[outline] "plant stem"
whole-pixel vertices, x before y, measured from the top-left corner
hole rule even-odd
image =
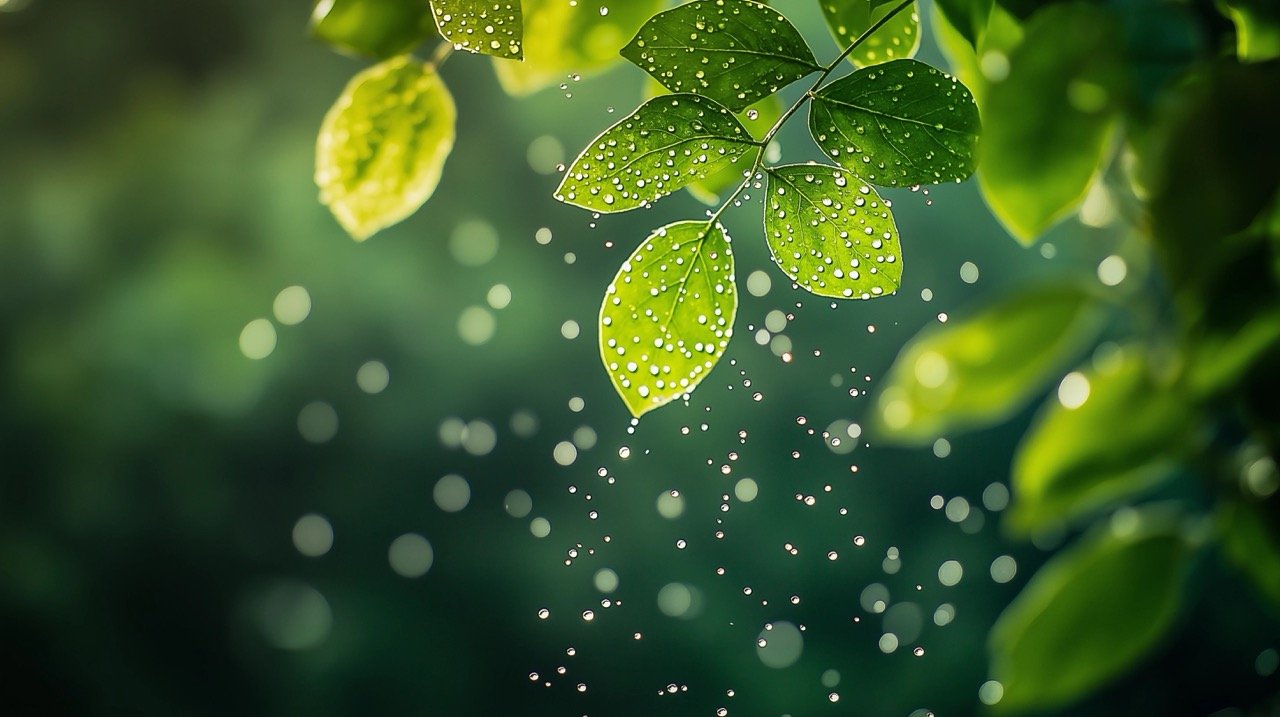
[[[824,84],[830,76],[857,48],[895,16],[913,4],[917,0],[903,0],[856,38],[832,62],[825,66],[817,79],[809,89],[784,112],[761,140],[757,143],[760,149],[750,171],[746,175],[744,180],[737,188],[708,219],[708,225],[716,223],[725,210],[750,186],[763,166],[765,153],[769,145],[789,119],[805,105]]]
[[[438,71],[443,64],[447,61],[454,51],[454,46],[452,42],[442,39],[442,41],[436,45],[431,56],[426,64],[433,69]]]

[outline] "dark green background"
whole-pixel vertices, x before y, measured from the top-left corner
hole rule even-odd
[[[0,646],[6,656],[6,712],[124,714],[709,715],[726,706],[730,715],[975,713],[986,672],[985,631],[1046,553],[1002,539],[995,514],[972,536],[928,506],[931,495],[964,496],[976,506],[985,485],[1007,479],[1009,455],[1028,419],[953,439],[950,457],[869,445],[839,456],[806,431],[842,418],[866,423],[877,381],[908,337],[943,313],[962,315],[979,300],[1049,275],[1090,275],[1119,233],[1067,225],[1049,236],[1057,257],[1018,247],[991,219],[971,184],[891,193],[903,243],[904,287],[895,297],[836,306],[790,288],[766,255],[756,205],[728,213],[741,280],[758,268],[770,272],[774,289],[764,298],[743,293],[734,345],[691,402],[649,415],[635,431],[598,364],[593,324],[601,293],[620,261],[651,228],[704,212],[683,194],[646,211],[598,220],[549,198],[557,178],[534,172],[525,156],[532,139],[551,134],[571,153],[640,101],[642,73],[630,67],[521,100],[502,95],[486,59],[456,55],[442,71],[459,104],[459,137],[438,192],[418,215],[362,245],[349,241],[317,200],[311,177],[314,136],[325,110],[364,61],[343,57],[305,36],[309,3],[29,0],[0,11]],[[1255,673],[1255,657],[1280,639],[1233,578],[1206,564],[1180,630],[1142,670],[1070,714],[1204,714],[1261,701],[1277,684]],[[274,648],[253,616],[263,594],[284,581],[303,581],[326,597],[333,627],[319,645],[296,652]],[[269,314],[277,291],[297,283],[309,289],[315,308],[300,326],[282,327],[272,356],[251,362],[237,348],[241,327]],[[886,656],[877,647],[882,621],[858,605],[863,587],[879,582],[927,616],[921,638]],[[769,670],[755,656],[754,638],[770,619],[805,624],[805,654],[793,668]],[[458,338],[457,317],[499,282],[512,288],[493,340],[477,348]],[[459,265],[448,247],[455,226],[479,218],[500,234],[497,258],[477,268]],[[433,569],[416,581],[396,576],[386,561],[389,542],[405,532],[423,533],[436,549]],[[496,450],[479,458],[443,445],[438,428],[449,417],[487,420],[499,430]],[[299,555],[289,536],[297,518],[313,511],[327,516],[337,535],[332,552],[315,560]],[[769,310],[793,311],[794,362],[786,365],[752,338]],[[332,403],[341,421],[333,441],[313,446],[298,435],[298,410],[315,399]],[[659,614],[654,595],[668,581],[692,583],[704,597],[697,618],[679,621]],[[501,506],[509,489],[526,489],[553,532],[539,541]],[[435,508],[430,487],[450,471],[470,480],[472,504],[456,515]],[[836,53],[813,2],[785,6],[824,62]],[[600,437],[571,467],[557,466],[551,451],[585,424]],[[390,367],[391,387],[374,397],[356,389],[355,369],[372,358]],[[590,576],[602,566],[619,572],[621,606],[601,610]],[[759,482],[760,498],[721,514],[720,499],[743,476]],[[782,135],[787,162],[817,157],[799,122]],[[684,517],[668,522],[653,507],[659,492],[676,488],[687,498]],[[987,574],[991,559],[1008,552],[1019,560],[1017,579],[999,586]],[[538,434],[520,439],[507,426],[522,409],[538,416]],[[947,558],[964,563],[964,581],[941,587],[936,568]],[[940,602],[957,606],[957,620],[941,629],[927,619]],[[818,678],[830,668],[842,674],[835,705]],[[901,572],[886,575],[880,564],[890,546],[902,551]],[[981,267],[977,285],[959,280],[963,260]],[[580,543],[596,552],[564,566],[566,551]],[[559,335],[568,318],[584,327],[576,341]],[[688,685],[687,693],[658,697],[666,684]],[[538,227],[554,232],[549,246],[534,241]],[[551,689],[529,682],[532,670],[553,681]],[[923,59],[940,62],[927,33]]]

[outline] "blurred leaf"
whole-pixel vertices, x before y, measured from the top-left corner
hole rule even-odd
[[[1280,57],[1280,6],[1273,0],[1220,0],[1220,5],[1236,27],[1237,55],[1242,61],[1255,62],[1268,60]]]
[[[900,286],[902,270],[898,234],[890,209],[874,190],[856,177],[838,168],[814,164],[777,167],[768,170],[769,188],[764,215],[765,236],[774,260],[787,276],[804,289],[820,296],[865,299],[892,293]]]
[[[1082,201],[1109,152],[1121,87],[1118,54],[1120,41],[1116,18],[1104,7],[1082,4],[1057,4],[1037,12],[1025,26],[1025,40],[1011,53],[1007,78],[990,86],[983,112],[984,132],[979,151],[979,179],[983,194],[995,215],[1018,241],[1030,243],[1061,218],[1073,211]]]
[[[659,97],[649,101],[592,141],[567,171],[554,196],[559,200],[575,206],[604,213],[615,213],[646,206],[678,189],[711,176],[732,166],[751,167],[751,160],[735,165],[741,158],[761,151],[750,134],[728,109],[705,97],[691,94],[678,94]]]
[[[1237,501],[1224,504],[1217,513],[1218,528],[1224,557],[1250,580],[1273,611],[1280,611],[1280,537],[1276,533],[1274,523],[1269,524],[1261,506]]]
[[[965,37],[941,12],[939,5],[935,3],[931,19],[939,47],[948,60],[953,72],[971,92],[980,108],[985,107],[987,91],[992,81],[1002,81],[1008,73],[1008,58],[1022,40],[1023,30],[1018,21],[998,3],[993,4],[976,51]]]
[[[870,66],[890,60],[914,57],[919,48],[921,37],[918,10],[918,5],[913,3],[910,7],[899,12],[868,38],[848,56],[848,60],[858,67]],[[842,50],[863,34],[895,8],[897,3],[890,0],[821,0],[821,6],[829,29]]]
[[[410,51],[427,38],[436,34],[436,27],[428,5],[421,0],[323,0],[317,2],[310,23],[310,29],[314,36],[341,49],[382,59]]]
[[[1181,451],[1189,449],[1194,417],[1184,394],[1154,379],[1146,352],[1133,346],[1106,360],[1094,370],[1071,374],[1064,382],[1058,396],[1049,399],[1019,447],[1013,463],[1012,480],[1014,502],[1007,518],[1010,526],[1021,534],[1050,528],[1144,490],[1166,477]]]
[[[1243,65],[1220,61],[1190,80],[1170,102],[1162,125],[1157,129],[1141,171],[1144,184],[1149,187],[1152,231],[1175,288],[1198,290],[1217,277],[1230,284],[1240,281],[1221,271],[1253,245],[1264,241],[1265,231],[1239,234],[1253,223],[1280,192],[1280,131],[1280,60]]]
[[[768,6],[748,0],[696,0],[657,15],[644,24],[634,39],[621,50],[622,56],[644,70],[670,90],[706,96],[737,112],[804,76],[821,69],[800,33],[784,16]]]
[[[999,707],[1008,711],[1062,707],[1121,675],[1153,648],[1171,627],[1181,604],[1181,587],[1193,553],[1173,520],[1130,510],[1116,515],[1108,525],[1057,556],[1041,568],[993,626],[990,638],[992,677],[1004,686]]]
[[[701,221],[684,221],[659,228],[627,259],[608,287],[600,313],[600,343],[602,360],[615,389],[636,418],[694,390],[718,362],[730,340],[737,306],[732,249],[722,226]]]
[[[935,0],[935,7],[971,46],[975,49],[979,48],[992,10],[993,0]]]
[[[523,26],[521,0],[429,0],[439,32],[459,50],[511,59],[523,59]]]
[[[860,70],[827,86],[814,95],[810,115],[810,132],[826,155],[869,182],[883,186],[900,187],[963,180],[973,173],[975,147],[980,129],[978,110],[968,90],[950,75],[919,61],[903,59]]]
[[[523,63],[495,62],[497,76],[504,90],[510,94],[524,95],[565,81],[570,74],[582,76],[601,71],[621,62],[619,51],[649,17],[666,5],[665,0],[629,0],[622,2],[607,0],[578,0],[576,4],[561,0],[524,0],[524,59]]]
[[[417,210],[434,192],[455,139],[456,110],[451,95],[433,68],[406,55],[388,60],[356,75],[324,118],[317,143],[315,180],[320,189],[320,198],[354,239],[362,241],[381,229],[401,221]]]
[[[919,443],[930,442],[943,433],[995,423],[1021,407],[1096,335],[1102,321],[1096,300],[1080,286],[1058,286],[1019,293],[986,308],[966,320],[924,330],[906,346],[891,367],[887,384],[880,396],[876,419],[883,432],[894,440]]]

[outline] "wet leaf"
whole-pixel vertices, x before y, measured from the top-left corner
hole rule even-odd
[[[644,70],[673,92],[692,93],[707,96],[735,111],[741,110],[804,76],[821,69],[798,30],[779,12],[763,4],[749,0],[695,0],[657,15],[644,24],[634,39],[621,50],[623,56]]]
[[[731,167],[748,170],[760,148],[747,130],[726,108],[707,98],[690,94],[675,94],[654,98],[593,140],[567,171],[554,197],[571,205],[606,213],[621,212],[645,206],[689,184],[703,180]]]
[[[561,0],[523,0],[524,61],[519,63],[495,60],[494,66],[503,89],[510,94],[522,95],[566,82],[571,76],[583,77],[600,72],[622,62],[619,51],[647,19],[666,5],[665,0],[577,0],[576,4]]]
[[[433,68],[407,56],[400,56],[366,69],[354,77],[324,119],[317,142],[315,180],[320,189],[320,197],[351,236],[359,241],[415,212],[434,193],[455,137],[456,110],[450,93]]]
[[[898,233],[888,206],[870,186],[843,169],[821,165],[793,165],[770,169],[767,200],[764,212],[765,235],[775,262],[798,285],[815,294],[828,297],[866,299],[893,293],[900,286],[902,270]]]
[[[1017,450],[1012,470],[1013,506],[1006,519],[1010,527],[1022,533],[1051,528],[1141,492],[1167,477],[1179,458],[1192,445],[1193,413],[1183,393],[1154,378],[1147,355],[1140,348],[1130,347],[1100,363],[1096,369],[1073,373],[1061,383],[1057,396],[1051,396]]]
[[[924,63],[903,59],[860,70],[823,88],[814,96],[810,113],[810,132],[826,154],[847,169],[875,185],[898,187],[962,180],[972,174],[980,123],[977,108],[968,90],[953,77]]]
[[[522,41],[523,31],[521,0],[429,0],[440,33],[459,50],[511,59],[521,59],[523,55]]]
[[[889,60],[914,57],[920,45],[921,34],[917,4],[913,3],[910,7],[899,12],[851,53],[847,59],[856,66],[861,67],[882,63]],[[897,3],[890,0],[878,1],[858,0],[821,0],[821,5],[829,30],[842,50],[850,44],[895,8]]]
[[[733,257],[730,242],[722,226],[699,221],[685,221],[664,226],[648,237],[623,265],[607,289],[600,315],[601,358],[615,389],[635,417],[692,392],[721,358],[730,340],[737,307]]]
[[[1020,293],[988,307],[969,318],[924,330],[897,357],[878,401],[877,421],[883,433],[897,441],[929,443],[943,433],[995,423],[1013,413],[1046,385],[1095,336],[1100,324],[1100,311],[1091,294],[1076,286],[1057,286]]]
[[[1092,4],[1051,5],[1036,13],[1026,25],[1024,41],[1010,54],[1007,78],[990,85],[983,108],[984,132],[979,154],[979,181],[985,198],[993,212],[1015,238],[1027,244],[1079,206],[1109,152],[1122,85],[1117,57],[1121,45],[1115,17],[1106,9]]]
[[[381,59],[408,52],[426,39],[436,34],[436,28],[428,5],[420,0],[332,0],[317,3],[310,21],[310,29],[314,36],[342,50],[375,57]]]
[[[1182,602],[1181,590],[1193,552],[1171,517],[1127,510],[1072,548],[1057,555],[1039,571],[997,621],[991,632],[992,677],[1003,685],[1002,710],[1046,709],[1063,706],[1116,678],[1149,652],[1172,626]]]

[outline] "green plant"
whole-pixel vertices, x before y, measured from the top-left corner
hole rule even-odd
[[[823,3],[824,14],[834,35],[847,44],[832,62],[820,65],[796,28],[777,10],[750,0],[696,0],[652,17],[621,53],[675,94],[654,97],[592,141],[568,169],[554,196],[563,202],[604,214],[644,208],[675,191],[737,173],[733,188],[707,218],[658,227],[627,259],[607,289],[600,313],[600,355],[614,387],[635,417],[689,394],[714,367],[732,338],[737,301],[732,244],[719,220],[728,207],[741,205],[752,189],[765,193],[763,231],[776,264],[794,283],[817,295],[841,299],[868,299],[892,294],[900,284],[902,265],[898,234],[889,205],[871,186],[903,187],[963,180],[973,172],[979,124],[977,110],[969,91],[951,76],[909,57],[918,45],[919,29],[913,0],[892,3]],[[767,150],[780,129],[804,106],[810,105],[809,127],[815,142],[835,164],[768,165]],[[757,139],[734,114],[772,97],[782,88],[816,72],[817,80]],[[861,69],[837,80],[828,80],[848,60]]]

